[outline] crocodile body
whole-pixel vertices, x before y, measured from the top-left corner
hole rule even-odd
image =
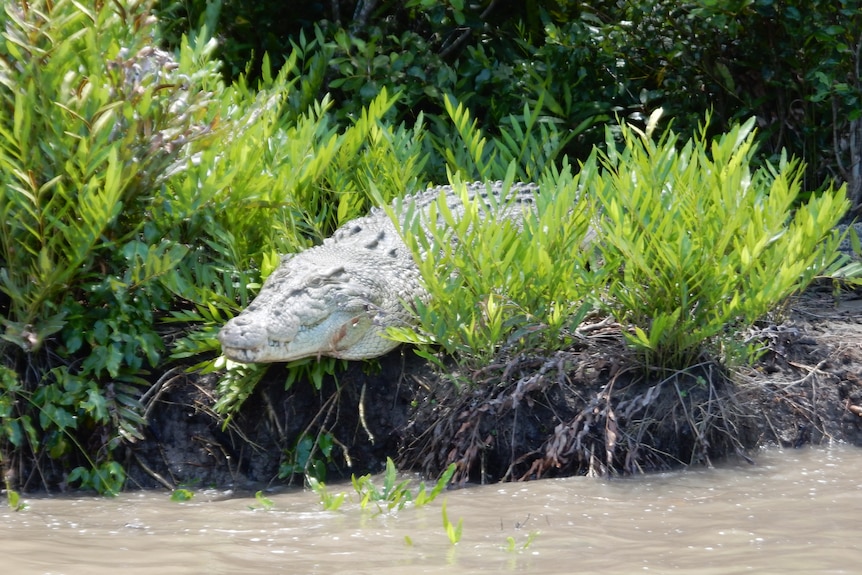
[[[367,359],[383,355],[398,345],[382,336],[386,327],[409,324],[411,316],[403,304],[426,296],[417,266],[392,221],[384,210],[375,207],[368,215],[348,222],[320,245],[283,257],[281,264],[266,281],[254,301],[240,314],[225,324],[218,335],[224,355],[231,360],[246,363],[282,362],[307,357],[329,356],[351,360]],[[525,209],[531,209],[538,188],[535,184],[515,183],[503,198],[503,184],[477,182],[465,186],[470,200],[480,199],[480,209],[497,200],[511,201],[504,216],[518,219]],[[420,221],[427,222],[428,207],[443,194],[450,210],[456,218],[464,211],[459,187],[439,186],[404,198],[401,204],[402,214],[419,211]]]

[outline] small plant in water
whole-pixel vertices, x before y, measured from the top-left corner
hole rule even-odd
[[[370,473],[359,478],[353,476],[352,480],[354,488],[360,497],[360,505],[364,510],[371,501],[377,505],[379,512],[388,511],[395,509],[400,510],[411,500],[415,506],[423,506],[434,500],[450,481],[455,471],[455,464],[450,465],[429,492],[424,483],[420,483],[418,492],[414,495],[409,488],[410,480],[397,481],[397,470],[391,458],[387,458],[383,489],[379,491],[372,481]]]
[[[330,511],[336,511],[342,504],[346,497],[346,493],[333,494],[328,491],[324,483],[313,477],[309,476],[306,478],[312,490],[318,495],[325,510]]]
[[[442,508],[442,513],[443,525],[450,543],[453,545],[457,544],[460,540],[462,536],[463,518],[459,518],[457,524],[452,523],[449,519],[446,507],[446,502],[444,501]]]
[[[194,496],[194,492],[188,489],[184,488],[176,488],[171,494],[170,500],[174,502],[183,502],[191,500]]]
[[[379,512],[384,512],[384,505],[386,510],[401,509],[412,499],[412,495],[408,488],[409,480],[404,480],[397,483],[397,470],[391,458],[387,458],[383,489],[379,491],[372,481],[372,476],[368,474],[357,478],[353,475],[352,482],[355,490],[360,497],[360,507],[365,510],[370,502],[377,504]]]
[[[20,501],[20,495],[16,490],[7,489],[6,493],[7,495],[7,503],[10,509],[17,512],[26,510],[28,506]]]
[[[21,511],[27,508],[26,504],[20,503],[20,495],[12,486],[10,479],[6,476],[4,480],[7,502],[9,508],[14,511]],[[0,455],[0,469],[5,469],[4,461],[1,452]]]
[[[521,552],[526,550],[540,533],[539,531],[531,531],[524,542],[520,545],[518,545],[517,540],[512,536],[507,537],[506,541],[507,541],[505,548],[507,552]]]
[[[274,502],[263,494],[260,490],[255,493],[255,499],[256,501],[264,511],[270,511],[274,506]],[[250,509],[254,510],[258,508],[252,505]]]
[[[418,489],[415,494],[409,489],[410,479],[397,482],[397,470],[391,458],[387,458],[386,468],[382,490],[373,483],[371,474],[367,474],[360,477],[352,476],[352,484],[360,499],[360,506],[364,511],[372,501],[376,504],[379,512],[398,510],[402,509],[407,503],[412,502],[415,507],[420,507],[431,503],[446,487],[454,474],[456,467],[452,463],[429,491],[424,482],[420,482]],[[323,482],[311,476],[306,476],[306,480],[313,491],[321,498],[321,502],[327,510],[337,510],[346,498],[345,492],[334,495],[329,492]]]
[[[420,483],[419,490],[413,500],[414,507],[421,507],[431,502],[446,488],[454,474],[457,466],[454,463],[449,465],[431,490],[427,491],[424,482]]]

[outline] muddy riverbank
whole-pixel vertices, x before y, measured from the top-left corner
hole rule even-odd
[[[300,383],[284,391],[284,366],[274,365],[242,409],[227,425],[213,413],[214,379],[190,375],[173,379],[150,408],[145,440],[128,446],[125,464],[130,471],[130,487],[191,485],[248,487],[287,481],[278,477],[282,465],[295,456],[298,437],[324,432],[334,445],[327,459],[319,450],[314,457],[327,460],[329,478],[380,471],[388,455],[405,467],[433,476],[452,461],[459,465],[458,481],[487,482],[571,475],[625,474],[710,463],[731,453],[742,455],[766,443],[794,447],[837,440],[862,446],[862,298],[848,291],[836,299],[826,286],[810,290],[747,334],[768,348],[756,365],[727,374],[708,362],[685,373],[642,373],[628,366],[618,327],[598,319],[583,326],[579,347],[544,357],[510,357],[471,377],[476,387],[458,389],[436,374],[406,346],[380,359],[378,370],[355,362],[318,392]]]

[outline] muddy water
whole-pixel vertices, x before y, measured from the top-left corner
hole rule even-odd
[[[427,507],[374,516],[348,501],[336,512],[322,511],[316,494],[295,491],[268,495],[275,506],[264,511],[252,496],[201,491],[188,503],[172,503],[163,492],[131,493],[115,498],[28,498],[25,512],[0,511],[0,574],[122,574],[355,573],[359,574],[480,573],[696,573],[700,574],[771,573],[862,573],[862,449],[843,446],[793,451],[766,450],[756,455],[757,465],[738,464],[611,481],[582,478],[484,486],[444,494],[450,520],[463,519],[463,539],[452,547],[442,526],[441,498]],[[344,485],[330,487],[334,491],[351,489]],[[507,549],[511,537],[515,550]]]

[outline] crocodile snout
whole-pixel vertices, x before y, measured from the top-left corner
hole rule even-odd
[[[224,355],[229,359],[241,362],[253,362],[267,346],[268,334],[266,327],[259,322],[254,320],[246,315],[240,315],[227,322],[219,332],[218,338],[222,346]]]

